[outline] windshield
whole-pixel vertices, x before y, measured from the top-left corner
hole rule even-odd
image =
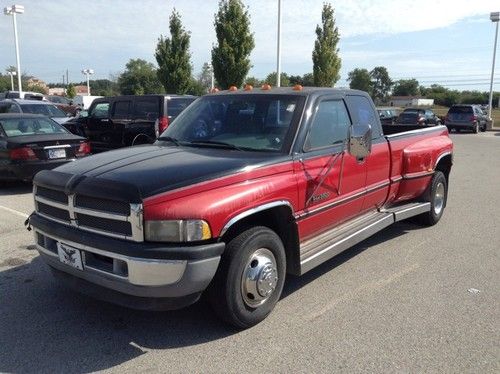
[[[41,118],[18,118],[0,119],[0,126],[7,137],[25,136],[43,134],[52,134],[69,133],[64,128],[49,118],[39,117]]]
[[[304,97],[293,95],[223,95],[221,96],[206,96],[193,103],[185,110],[178,117],[159,139],[174,139],[179,144],[220,147],[225,145],[230,148],[257,151],[267,151],[282,152],[287,141],[291,134],[292,125],[297,121],[304,101]]]
[[[40,114],[51,117],[66,117],[65,113],[53,105],[49,104],[20,104],[23,113]]]

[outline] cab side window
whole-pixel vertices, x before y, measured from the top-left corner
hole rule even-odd
[[[130,112],[131,102],[129,101],[118,101],[114,103],[112,119],[113,118],[118,119],[126,119],[130,118]]]
[[[312,120],[311,126],[305,142],[304,151],[310,151],[338,144],[342,144],[347,139],[349,127],[351,123],[344,102],[341,100],[325,100],[320,102],[320,103]]]
[[[346,99],[347,99],[351,113],[354,123],[362,125],[370,124],[372,131],[372,139],[377,139],[382,136],[381,131],[380,125],[377,124],[381,121],[374,116],[376,112],[371,103],[366,97],[358,95],[348,95]]]
[[[102,103],[97,103],[90,113],[89,116],[93,118],[108,118],[109,116],[109,102],[100,102]]]

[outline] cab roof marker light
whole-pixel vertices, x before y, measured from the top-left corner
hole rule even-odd
[[[261,87],[261,90],[271,90],[271,85],[266,83],[267,84],[263,84]]]
[[[244,88],[244,91],[251,91],[253,90],[253,86],[249,84],[246,84]]]
[[[297,84],[293,86],[293,90],[296,91],[302,91],[303,87],[302,85],[298,84]]]
[[[232,92],[237,91],[237,87],[233,85],[234,86],[230,86],[228,90]]]

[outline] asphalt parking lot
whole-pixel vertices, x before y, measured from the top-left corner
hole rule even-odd
[[[23,227],[23,221],[33,208],[30,186],[25,184],[11,184],[0,187],[0,372],[64,372],[81,373],[101,370],[119,372],[447,372],[500,373],[500,180],[500,131],[477,134],[452,134],[455,145],[455,164],[452,172],[448,205],[441,223],[431,228],[422,228],[410,223],[398,223],[300,278],[288,278],[282,299],[270,317],[254,328],[241,332],[232,331],[218,321],[204,302],[180,311],[156,313],[132,311],[88,298],[59,287],[34,250],[32,235]]]

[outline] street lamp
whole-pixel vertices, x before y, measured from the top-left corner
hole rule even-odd
[[[11,90],[14,91],[14,82],[13,77],[17,75],[18,74],[14,71],[7,71],[7,74],[10,75],[11,85]]]
[[[89,69],[87,68],[82,70],[82,74],[86,75],[87,83],[87,95],[90,96],[90,92],[89,77],[90,75],[94,74],[94,70],[93,69]]]
[[[20,5],[12,5],[12,6],[4,8],[4,15],[12,15],[13,19],[13,23],[15,40],[16,55],[17,69],[18,74],[17,75],[18,80],[19,98],[23,98],[22,94],[21,73],[20,63],[18,38],[17,29],[16,14],[24,14],[24,6]]]
[[[278,12],[277,43],[277,72],[276,87],[280,87],[281,83],[281,0],[278,0]]]
[[[494,46],[493,58],[491,75],[490,86],[489,100],[488,109],[488,116],[491,122],[492,116],[492,110],[493,88],[493,82],[495,65],[496,53],[497,40],[498,36],[498,32],[500,16],[500,12],[493,12],[491,13],[490,14],[490,20],[495,23],[496,23],[496,28]]]

